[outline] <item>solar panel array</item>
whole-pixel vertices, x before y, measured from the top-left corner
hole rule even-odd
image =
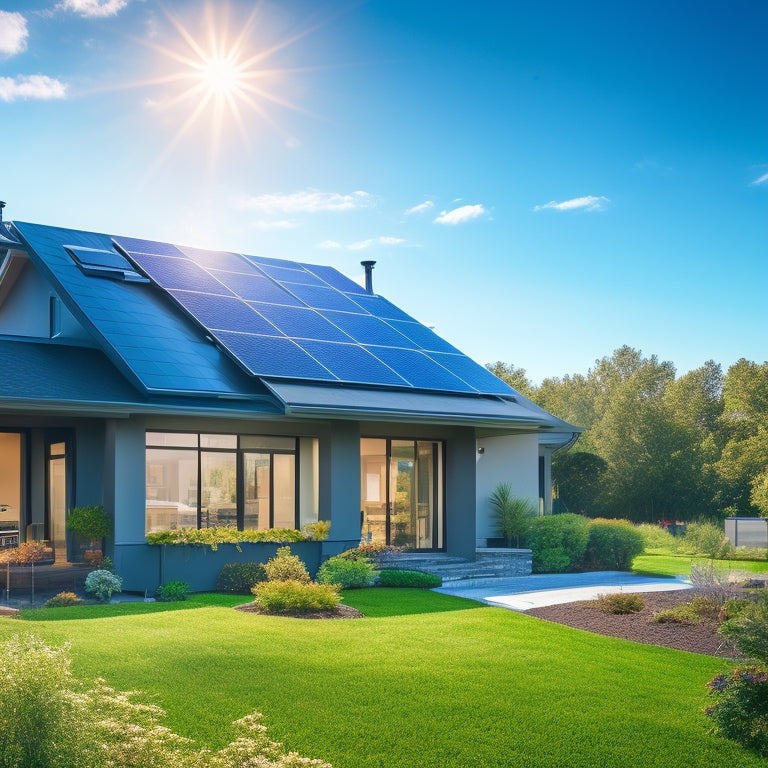
[[[223,252],[209,251],[129,238],[114,238],[114,243],[153,281],[208,332],[244,369],[256,376],[508,396],[515,394],[506,384],[384,298],[366,293],[361,286],[329,267]]]

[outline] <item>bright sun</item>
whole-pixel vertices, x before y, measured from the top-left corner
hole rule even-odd
[[[251,112],[279,129],[267,110],[269,104],[295,110],[300,108],[275,93],[280,88],[282,76],[291,70],[265,67],[265,63],[272,56],[307,34],[308,30],[259,49],[253,44],[259,8],[258,4],[237,34],[230,34],[228,6],[207,4],[203,15],[200,35],[196,38],[178,17],[165,13],[181,39],[173,47],[161,45],[151,40],[143,42],[161,54],[163,58],[182,66],[175,70],[136,85],[164,85],[163,98],[151,102],[159,109],[183,112],[184,108],[188,109],[180,127],[158,162],[165,158],[192,128],[207,121],[209,126],[206,136],[209,158],[214,161],[221,147],[224,133],[232,124],[237,127],[246,145],[250,146],[250,135],[245,118]]]

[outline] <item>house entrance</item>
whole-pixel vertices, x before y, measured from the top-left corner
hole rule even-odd
[[[392,545],[415,550],[434,550],[443,548],[443,445],[442,441],[363,438],[361,442],[361,488],[362,542]]]

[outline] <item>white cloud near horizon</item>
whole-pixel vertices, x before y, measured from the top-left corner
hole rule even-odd
[[[411,215],[424,213],[430,210],[434,207],[434,202],[430,200],[429,200],[408,209],[404,212],[406,216]]]
[[[750,183],[752,186],[761,185],[768,183],[768,171]]]
[[[487,211],[482,204],[477,204],[473,205],[467,205],[461,206],[450,211],[442,211],[439,216],[434,219],[435,223],[447,225],[458,225],[475,219],[485,215]]]
[[[43,75],[20,76],[16,78],[0,77],[0,101],[11,102],[18,100],[27,100],[31,99],[40,100],[61,99],[66,98],[67,85],[56,79]]]
[[[318,244],[317,248],[328,249],[344,249],[352,251],[356,251],[365,250],[374,246],[382,245],[383,246],[398,246],[406,243],[405,239],[391,236],[381,236],[351,243],[345,245],[334,240],[327,240]]]
[[[7,57],[13,56],[26,50],[27,46],[28,31],[26,19],[21,13],[15,12],[8,12],[0,10],[0,56]]]
[[[610,201],[607,197],[601,196],[585,196],[561,202],[551,201],[545,204],[535,206],[533,211],[549,210],[566,211],[575,210],[596,211],[603,210]]]
[[[362,191],[356,191],[350,194],[330,193],[310,189],[288,194],[267,194],[246,198],[239,205],[243,209],[256,211],[266,215],[270,215],[349,211],[373,206],[373,198],[369,193]]]
[[[320,243],[316,246],[323,249],[339,249],[343,247],[339,242],[331,240],[326,240]]]
[[[57,9],[74,12],[83,17],[88,18],[106,18],[115,15],[128,5],[128,0],[63,0],[56,7]]]

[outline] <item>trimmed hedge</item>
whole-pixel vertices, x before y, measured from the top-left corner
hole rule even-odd
[[[208,546],[215,551],[218,545],[223,543],[264,542],[287,543],[305,541],[306,537],[299,531],[294,529],[270,529],[266,530],[248,529],[240,531],[232,527],[212,527],[207,529],[185,528],[155,532],[147,534],[146,539],[147,543],[153,545],[195,545]]]
[[[417,571],[393,569],[389,569],[380,571],[378,581],[380,586],[385,587],[430,588],[442,586],[442,577],[431,574]]]
[[[339,554],[330,558],[322,564],[317,574],[317,582],[324,584],[338,584],[344,589],[361,588],[369,586],[373,583],[374,566],[367,558],[363,557],[354,560]]]
[[[622,520],[615,520],[595,519],[588,524],[588,540],[584,560],[586,567],[601,570],[629,570],[635,557],[644,551],[644,542],[642,533],[628,521]]]
[[[339,585],[309,583],[293,580],[263,582],[255,586],[252,591],[255,597],[256,604],[263,610],[270,613],[305,613],[332,610],[336,608],[340,602]]]
[[[532,550],[532,569],[534,573],[559,573],[575,569],[580,565],[587,547],[589,520],[583,516],[567,513],[533,518],[526,537],[527,546]]]

